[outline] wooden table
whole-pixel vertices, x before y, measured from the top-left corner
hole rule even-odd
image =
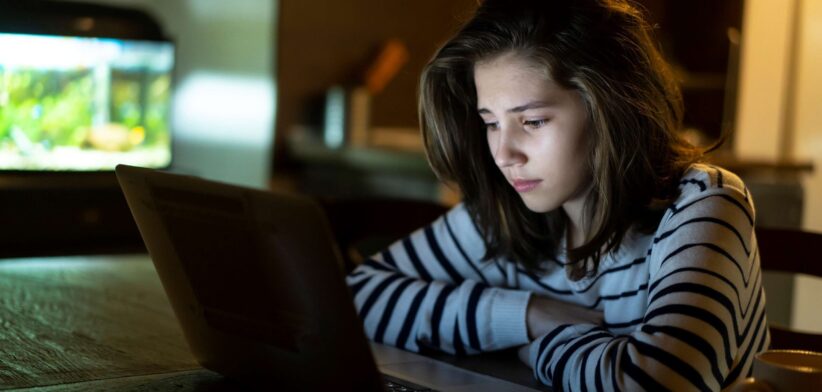
[[[67,257],[52,258],[0,260],[0,390],[33,387],[35,391],[158,390],[192,391],[229,390],[233,385],[217,374],[200,368],[191,355],[150,261],[146,255]]]
[[[201,368],[192,357],[150,259],[145,255],[118,255],[114,256],[82,256],[30,259],[0,259],[0,390],[24,388],[28,391],[110,391],[117,390],[140,391],[236,391],[244,388],[218,374]],[[515,351],[509,351],[462,358],[441,355],[436,358],[458,366],[533,387],[538,385],[528,369],[517,361]]]

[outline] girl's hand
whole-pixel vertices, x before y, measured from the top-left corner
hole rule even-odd
[[[561,325],[568,324],[592,324],[601,325],[603,321],[603,313],[599,311],[589,309],[576,305],[540,296],[533,295],[528,304],[526,320],[530,340],[533,340],[550,332]]]
[[[569,303],[535,295],[532,295],[527,308],[527,322],[529,338],[532,342],[524,345],[518,349],[518,356],[521,361],[532,368],[530,361],[530,348],[534,344],[533,340],[550,332],[561,325],[568,324],[593,324],[600,325],[603,321],[603,313],[599,311],[589,309]]]

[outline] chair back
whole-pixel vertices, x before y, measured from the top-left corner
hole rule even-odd
[[[804,274],[822,279],[822,234],[797,229],[756,227],[756,232],[759,249],[761,268],[765,271],[772,271],[796,274]],[[770,324],[771,349],[801,349],[822,352],[822,334],[792,330],[784,326]]]

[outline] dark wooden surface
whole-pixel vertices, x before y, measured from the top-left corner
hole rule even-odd
[[[808,275],[822,279],[822,263],[819,262],[819,258],[822,253],[822,233],[785,228],[756,227],[756,233],[760,255],[762,269],[766,270]]]
[[[237,391],[247,388],[199,366],[192,357],[151,262],[147,255],[119,255],[115,256],[79,256],[29,259],[0,259],[0,390],[53,391]],[[457,366],[532,387],[538,386],[528,368],[518,362],[514,350],[462,358],[440,355],[434,357]]]
[[[7,389],[69,384],[65,387],[50,390],[89,390],[78,383],[94,380],[115,380],[98,382],[100,389],[112,389],[134,376],[159,375],[200,368],[191,356],[150,260],[144,255],[74,257],[0,260],[0,389]],[[216,374],[200,370],[207,378]]]

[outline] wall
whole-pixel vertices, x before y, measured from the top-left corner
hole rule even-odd
[[[776,160],[779,156],[779,142],[782,132],[784,118],[783,107],[789,63],[788,58],[791,34],[790,25],[792,9],[792,1],[765,0],[746,0],[743,20],[736,130],[734,138],[734,152],[739,158]]]
[[[806,229],[822,232],[822,128],[822,110],[819,106],[822,101],[822,38],[822,0],[746,0],[744,17],[739,97],[734,150],[739,157],[772,160],[780,158],[811,159],[816,171],[803,179],[805,205],[802,226]],[[785,296],[793,296],[791,326],[802,329],[822,331],[822,315],[818,311],[818,299],[822,293],[822,282],[798,276],[791,293],[768,291],[769,305],[781,303]],[[794,10],[798,10],[799,19],[794,19]]]
[[[277,1],[271,0],[111,0],[95,0],[99,3],[139,7],[151,13],[159,19],[166,32],[177,43],[176,95],[173,105],[174,158],[173,171],[197,175],[217,180],[261,188],[267,187],[270,169],[275,109],[274,60],[274,39]]]

